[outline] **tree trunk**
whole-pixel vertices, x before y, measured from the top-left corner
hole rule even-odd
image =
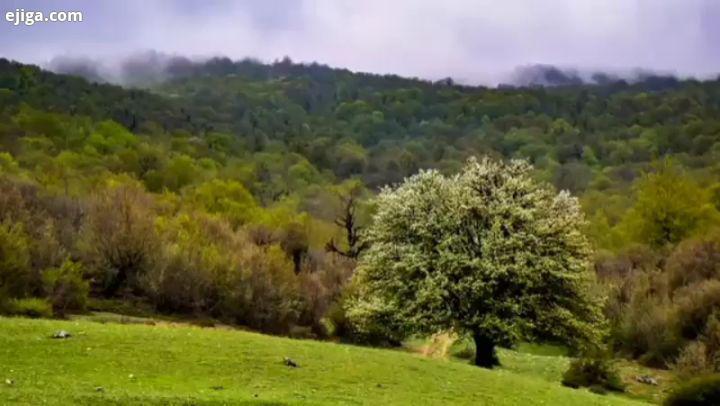
[[[490,369],[496,366],[500,365],[495,349],[495,344],[492,339],[489,338],[480,331],[475,331],[473,335],[476,350],[475,351],[475,365],[481,367]]]

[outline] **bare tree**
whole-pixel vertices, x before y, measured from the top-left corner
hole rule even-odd
[[[344,229],[347,244],[347,248],[343,249],[336,244],[335,239],[331,239],[325,246],[326,252],[333,252],[345,257],[352,259],[357,259],[362,252],[367,248],[367,243],[363,241],[362,234],[363,227],[358,224],[357,206],[362,189],[358,186],[354,186],[346,193],[340,195],[342,206],[342,212],[335,220],[335,224]]]

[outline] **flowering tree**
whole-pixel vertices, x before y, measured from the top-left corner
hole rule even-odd
[[[519,340],[539,337],[577,344],[596,342],[600,331],[595,324],[601,320],[599,304],[590,293],[591,273],[588,260],[591,250],[581,230],[584,220],[577,200],[565,192],[558,193],[532,179],[530,165],[523,161],[500,162],[487,159],[471,159],[460,174],[448,178],[433,170],[420,172],[397,187],[384,189],[378,197],[377,212],[367,234],[370,249],[362,256],[354,281],[357,293],[348,303],[348,314],[361,331],[376,328],[379,323],[406,333],[429,333],[450,329],[471,335],[476,345],[475,364],[484,367],[498,365],[495,345],[510,345]]]

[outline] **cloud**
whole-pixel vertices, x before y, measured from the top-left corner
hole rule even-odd
[[[49,10],[81,10],[86,20],[80,24],[42,24],[14,27],[0,20],[0,55],[37,63],[46,63],[56,55],[79,55],[106,60],[149,49],[172,55],[199,57],[225,55],[237,59],[249,56],[271,61],[286,55],[297,61],[316,61],[355,70],[406,75],[434,79],[449,76],[470,83],[497,83],[507,78],[516,66],[540,63],[591,69],[615,70],[641,68],[673,72],[683,75],[706,76],[720,72],[720,3],[715,0],[447,0],[362,0],[193,1],[189,0],[61,1],[12,0],[1,3],[0,12],[17,8]]]

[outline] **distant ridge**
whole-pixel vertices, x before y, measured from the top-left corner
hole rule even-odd
[[[251,57],[235,60],[221,56],[203,59],[193,59],[183,56],[166,54],[154,51],[146,51],[123,58],[111,66],[101,61],[79,56],[59,56],[50,61],[46,69],[58,73],[83,77],[90,82],[121,84],[127,86],[150,86],[181,78],[204,76],[239,76],[254,80],[269,80],[287,77],[305,77],[317,82],[331,82],[343,76],[351,75],[362,79],[367,85],[392,86],[400,83],[404,86],[455,86],[467,89],[488,87],[481,85],[465,85],[450,77],[434,81],[412,77],[404,77],[393,74],[379,74],[353,71],[343,68],[337,68],[316,62],[308,63],[297,63],[286,57],[267,63]],[[661,90],[677,87],[682,79],[670,74],[640,69],[629,69],[623,72],[614,72],[564,67],[547,64],[531,64],[518,67],[508,75],[508,79],[499,84],[497,88],[530,87],[558,87],[592,85],[613,85],[644,84],[647,90]]]

